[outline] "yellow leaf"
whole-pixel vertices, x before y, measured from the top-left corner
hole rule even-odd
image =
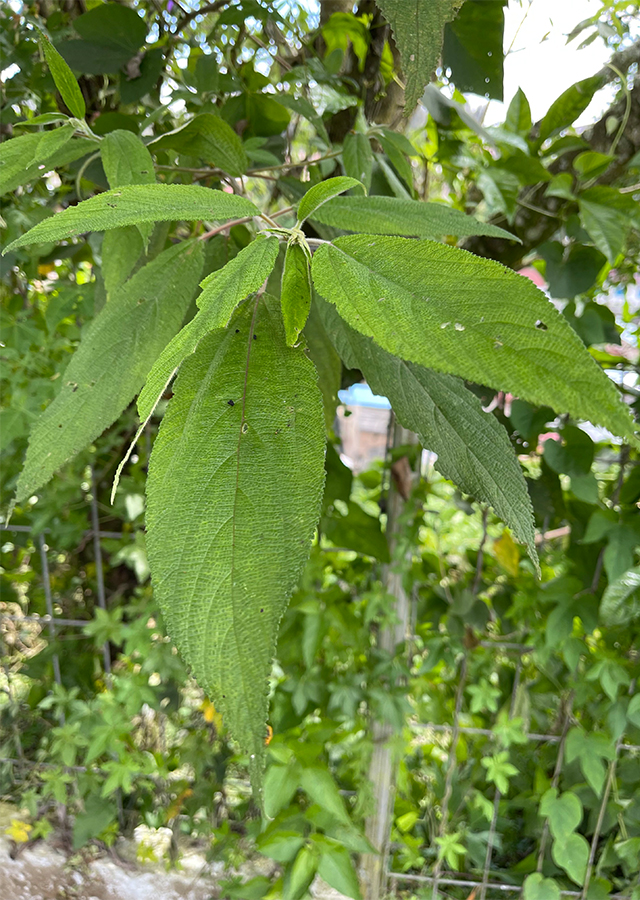
[[[520,554],[517,546],[511,537],[509,532],[505,530],[500,538],[494,542],[493,548],[495,557],[504,569],[512,576],[517,576],[519,569]]]
[[[29,835],[32,829],[31,825],[21,820],[15,819],[11,819],[11,825],[5,829],[5,834],[16,843],[26,843],[29,839]]]

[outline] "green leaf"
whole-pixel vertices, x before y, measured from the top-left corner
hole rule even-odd
[[[413,111],[431,77],[437,63],[442,45],[444,25],[451,20],[462,4],[462,0],[379,0],[378,4],[385,18],[390,24],[401,57],[403,74],[405,79],[405,110],[407,114]]]
[[[267,817],[274,818],[279,812],[290,804],[296,792],[299,782],[299,768],[295,765],[271,765],[267,770],[264,780],[263,795],[264,812]],[[261,852],[271,855],[261,847]],[[281,862],[289,860],[277,860]]]
[[[107,294],[113,293],[131,274],[144,249],[142,236],[137,226],[127,226],[122,228],[113,229],[105,233],[102,244],[102,274]]]
[[[561,440],[549,439],[544,442],[543,449],[545,462],[555,473],[568,475],[573,478],[583,476],[590,472],[594,457],[595,446],[589,435],[581,429],[574,426],[565,426],[559,434]]]
[[[531,130],[532,123],[531,116],[531,108],[524,92],[521,87],[517,89],[507,111],[507,117],[503,126],[515,134],[528,134]]]
[[[576,83],[570,87],[555,100],[542,120],[539,133],[539,140],[542,142],[573,123],[589,105],[595,93],[603,84],[603,79],[599,74]]]
[[[272,859],[281,864],[287,864],[294,859],[302,847],[305,841],[304,837],[299,832],[279,830],[274,833],[262,835],[257,839],[256,846],[260,853]],[[269,769],[265,778],[265,798],[266,796],[267,786],[271,769]]]
[[[308,320],[305,326],[304,333],[308,348],[308,353],[313,362],[318,374],[318,382],[322,395],[327,431],[333,427],[338,403],[338,394],[341,384],[342,366],[340,358],[334,348],[327,334],[315,304],[312,304]]]
[[[636,693],[630,701],[626,713],[626,719],[638,728],[640,728],[640,693]]]
[[[573,833],[564,841],[554,840],[552,847],[552,857],[554,862],[565,871],[572,881],[579,885],[584,884],[589,855],[589,844],[582,835]]]
[[[115,73],[131,59],[145,42],[147,29],[144,19],[131,8],[118,3],[102,3],[73,20],[73,27],[83,40],[68,40],[58,45],[59,51],[73,69],[89,74]]]
[[[523,900],[561,900],[561,892],[559,887],[553,879],[544,877],[541,873],[534,873],[527,876],[524,883],[524,889]]]
[[[114,130],[106,135],[100,143],[100,149],[103,166],[111,189],[129,185],[155,184],[155,171],[152,157],[144,144],[138,136],[127,130]]]
[[[344,139],[342,156],[344,168],[346,174],[364,185],[366,192],[370,189],[373,164],[373,155],[369,139],[365,134],[358,132],[347,134]]]
[[[37,421],[31,434],[24,467],[17,484],[16,497],[19,503],[44,485],[61,466],[83,449],[113,423],[138,392],[155,358],[179,327],[196,287],[202,265],[202,249],[198,243],[183,243],[171,247],[139,271],[108,303],[83,334],[80,345],[61,379],[61,391]]]
[[[45,165],[45,161],[61,151],[73,136],[75,128],[71,123],[54,129],[20,136],[0,143],[0,195],[8,192],[53,168]]]
[[[150,148],[154,151],[170,148],[190,156],[202,158],[208,165],[215,166],[233,176],[240,176],[248,169],[249,162],[241,140],[231,126],[218,115],[207,113],[195,116],[187,125],[174,131],[164,134],[150,143]]]
[[[311,800],[331,815],[336,821],[349,826],[351,821],[335,781],[331,774],[325,769],[314,767],[301,769],[300,784]]]
[[[268,680],[280,618],[306,561],[319,510],[324,477],[324,421],[315,372],[302,347],[286,348],[278,300],[265,295],[240,307],[226,330],[210,333],[183,367],[154,445],[148,479],[147,546],[155,593],[171,636],[205,692],[211,696],[234,737],[250,755],[250,765],[255,791],[260,789],[265,751],[265,724],[268,702]],[[186,551],[190,561],[188,567],[179,562]]]
[[[455,20],[445,25],[442,58],[442,67],[452,69],[451,79],[460,93],[469,91],[498,100],[503,100],[503,72],[504,56],[503,45],[504,23],[504,6],[508,0],[466,0]]]
[[[512,530],[516,538],[526,544],[532,558],[537,566],[533,512],[525,480],[506,431],[493,415],[485,413],[478,398],[464,387],[460,380],[404,361],[384,351],[372,340],[358,333],[344,323],[330,304],[320,302],[319,307],[328,332],[346,365],[361,370],[374,393],[388,397],[399,423],[417,433],[423,445],[437,454],[436,468],[447,478],[480,501],[490,504]]]
[[[358,880],[350,853],[344,846],[329,837],[319,834],[314,837],[314,842],[320,852],[320,859],[317,872],[323,880],[341,894],[356,900],[360,900],[361,896]]]
[[[545,405],[604,426],[622,436],[634,438],[633,420],[612,383],[585,349],[579,338],[544,295],[527,279],[490,260],[479,258],[466,251],[428,241],[414,241],[401,238],[362,235],[338,238],[332,245],[324,244],[314,254],[311,271],[317,291],[337,306],[339,314],[355,329],[375,340],[381,347],[400,358],[510,392],[537,405]]]
[[[303,196],[298,205],[298,225],[300,225],[320,207],[336,196],[350,189],[361,188],[366,194],[366,190],[362,183],[354,178],[345,176],[338,176],[327,180],[313,186]]]
[[[278,252],[278,240],[274,236],[253,241],[221,269],[208,276],[201,284],[202,292],[196,300],[199,312],[175,337],[165,348],[154,364],[138,400],[138,411],[143,424],[149,418],[168,383],[187,356],[195,352],[200,342],[209,332],[223,328],[227,325],[237,305],[250,294],[259,290],[273,268]]]
[[[604,591],[600,607],[600,617],[606,626],[611,627],[628,625],[640,617],[640,566],[628,570],[616,580],[610,583]]]
[[[640,215],[637,204],[630,196],[624,195],[611,187],[597,185],[581,193],[579,199],[581,221],[583,226],[596,245],[613,265],[619,254],[624,251],[629,231],[633,224],[640,227]]]
[[[282,900],[301,900],[305,896],[317,870],[318,859],[317,852],[314,847],[304,845],[299,851],[291,867],[285,874],[282,893]]]
[[[439,239],[444,235],[466,236],[475,235],[485,235],[519,241],[517,237],[498,227],[478,220],[442,203],[416,201],[391,197],[376,196],[367,198],[348,196],[330,200],[310,216],[312,220],[347,231],[394,235],[416,236],[423,238]]]
[[[252,202],[242,197],[194,185],[164,184],[130,185],[102,193],[71,207],[40,223],[9,245],[4,252],[33,243],[42,243],[66,239],[91,231],[100,231],[140,223],[172,220],[223,219],[255,215],[259,212]]]
[[[369,515],[357,503],[351,501],[347,502],[347,516],[336,513],[323,519],[323,533],[336,547],[347,548],[379,560],[387,564],[390,560],[388,543],[385,535],[381,529],[379,518]]]
[[[84,119],[86,112],[85,101],[77,81],[66,62],[53,45],[49,39],[42,31],[38,29],[40,43],[56,86],[64,102],[73,116],[79,119]]]
[[[292,346],[297,342],[300,332],[304,327],[309,314],[311,303],[311,287],[309,261],[303,247],[299,244],[294,243],[287,246],[282,279],[281,297],[282,311],[287,345]]]
[[[577,795],[568,791],[558,796],[557,789],[551,788],[542,796],[540,804],[540,814],[548,818],[551,832],[554,839],[563,841],[578,828],[582,820],[583,814],[582,803]]]

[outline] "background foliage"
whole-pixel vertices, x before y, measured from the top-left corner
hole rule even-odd
[[[383,533],[391,480],[387,464],[353,477],[330,449],[320,540],[283,621],[274,673],[266,799],[269,822],[255,815],[246,778],[247,762],[229,740],[217,711],[195,686],[166,638],[151,592],[143,526],[145,473],[162,402],[131,459],[112,508],[108,494],[115,469],[137,428],[133,407],[44,490],[20,503],[11,522],[32,530],[5,535],[2,578],[3,697],[0,701],[2,791],[29,809],[32,839],[57,827],[76,850],[94,839],[109,844],[139,823],[172,828],[176,840],[199,836],[230,867],[222,897],[304,896],[315,872],[350,897],[359,892],[351,858],[370,849],[362,831],[375,799],[367,777],[374,721],[390,726],[399,769],[389,862],[392,872],[415,877],[467,872],[474,881],[485,870],[489,840],[491,880],[524,886],[526,900],[577,890],[593,900],[617,892],[635,898],[640,860],[640,707],[638,700],[640,481],[637,453],[553,413],[476,386],[518,449],[535,508],[543,581],[497,519],[428,468],[407,499],[394,547]],[[525,95],[517,94],[501,127],[485,128],[470,115],[459,90],[501,96],[501,3],[467,2],[445,33],[443,68],[423,96],[428,115],[404,119],[401,62],[382,15],[393,23],[394,3],[323,4],[321,23],[296,4],[214,3],[203,17],[166,1],[146,4],[44,4],[0,11],[3,64],[19,70],[2,84],[2,133],[40,135],[29,180],[3,198],[6,243],[62,207],[110,187],[111,178],[87,137],[57,150],[49,124],[64,108],[37,40],[40,26],[77,74],[88,121],[95,135],[141,134],[155,154],[159,180],[213,185],[243,176],[246,193],[273,213],[288,207],[313,183],[342,173],[366,182],[374,196],[437,200],[518,234],[520,245],[489,234],[467,237],[463,246],[515,268],[530,265],[543,275],[563,314],[634,406],[637,395],[637,318],[624,290],[636,279],[640,109],[637,76],[618,78],[619,95],[601,121],[579,135],[570,127],[598,88],[617,74],[609,68],[561,95],[540,123],[532,123]],[[3,503],[10,502],[21,466],[29,427],[54,395],[79,338],[114,286],[108,260],[137,246],[133,228],[113,248],[97,234],[80,243],[20,248],[2,261]],[[630,35],[634,4],[608,3],[594,21],[580,24],[575,40],[607,40],[625,77],[640,54]],[[413,601],[414,638],[390,655],[378,640],[396,617],[383,566],[391,559]],[[45,535],[55,612],[62,619],[87,619],[84,628],[58,626],[55,640],[22,615],[47,612],[38,534]],[[205,276],[248,245],[251,225],[238,224],[205,242]],[[327,352],[317,356],[331,429],[337,388],[360,378]],[[273,873],[241,888],[232,868],[256,852],[274,861]],[[101,610],[98,560],[91,536],[91,496],[97,501],[101,527],[107,609]],[[192,231],[166,223],[152,231],[149,258]],[[432,897],[431,884],[399,878],[394,884],[406,896]],[[478,16],[493,56],[477,52]],[[229,124],[238,138],[221,147],[219,121]],[[308,233],[324,238],[336,224],[319,220]],[[468,896],[469,887],[441,886],[443,896]],[[104,642],[114,663],[111,673],[104,668]],[[54,653],[60,661],[61,685],[54,680]]]

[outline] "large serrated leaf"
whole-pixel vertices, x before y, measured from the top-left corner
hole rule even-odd
[[[156,221],[205,219],[211,220],[258,215],[259,211],[255,205],[243,197],[194,185],[164,184],[130,185],[104,192],[65,210],[35,226],[7,247],[4,252],[29,244],[61,240],[77,236],[88,231],[101,231],[124,226]]]
[[[484,235],[519,241],[517,237],[498,227],[478,220],[460,211],[440,203],[406,200],[394,197],[377,196],[366,198],[354,196],[332,198],[310,216],[312,220],[347,231],[394,235],[414,236],[435,239],[447,235],[463,236]]]
[[[403,74],[405,79],[405,98],[407,114],[412,112],[427,85],[436,66],[442,45],[444,27],[447,22],[451,21],[464,0],[378,0],[377,4],[390,25],[401,57]]]
[[[211,696],[232,734],[250,755],[254,788],[260,789],[264,762],[269,675],[280,619],[306,561],[320,506],[324,475],[324,419],[314,368],[302,347],[286,348],[278,299],[265,295],[239,308],[226,330],[210,334],[183,366],[152,452],[148,483],[147,544],[155,593],[171,636],[203,689]]]
[[[568,323],[532,282],[497,263],[456,248],[428,241],[414,241],[403,238],[362,235],[338,238],[335,243],[322,245],[314,254],[311,271],[319,294],[336,305],[341,316],[355,329],[372,338],[387,351],[403,359],[512,393],[523,399],[600,424],[619,435],[635,440],[634,424],[614,385],[598,366]]]
[[[480,501],[489,504],[511,529],[517,539],[526,545],[534,564],[538,567],[533,511],[524,476],[505,430],[492,414],[485,413],[478,398],[463,386],[462,381],[454,376],[438,373],[415,364],[405,362],[381,349],[373,340],[355,331],[342,321],[333,306],[320,300],[318,305],[326,328],[343,360],[350,369],[359,367],[374,393],[388,397],[399,423],[417,433],[422,443],[438,455],[436,467],[443,475]]]
[[[202,292],[196,300],[200,311],[173,339],[166,347],[153,366],[138,400],[138,409],[141,420],[145,422],[152,413],[168,382],[187,356],[195,352],[200,342],[209,332],[226,326],[236,306],[251,293],[258,291],[273,269],[278,253],[278,240],[274,236],[254,241],[221,269],[213,273],[202,282]]]
[[[178,329],[197,285],[202,267],[202,247],[197,243],[183,243],[169,248],[141,270],[114,295],[84,333],[80,345],[62,378],[60,392],[37,421],[31,434],[24,467],[17,485],[16,498],[19,503],[44,485],[60,467],[78,453],[112,424],[135,396],[158,353]]]

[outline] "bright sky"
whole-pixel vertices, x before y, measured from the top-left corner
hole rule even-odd
[[[512,48],[505,61],[505,104],[507,105],[520,86],[531,104],[533,121],[540,119],[555,98],[574,83],[596,73],[610,59],[610,52],[600,37],[583,50],[577,49],[587,32],[567,45],[566,37],[578,23],[596,13],[603,5],[597,0],[522,0],[521,4],[511,0],[505,11],[505,52]],[[578,125],[594,122],[609,104],[614,88],[602,90],[578,121]],[[484,124],[496,124],[504,119],[503,105],[493,100],[484,119]]]

